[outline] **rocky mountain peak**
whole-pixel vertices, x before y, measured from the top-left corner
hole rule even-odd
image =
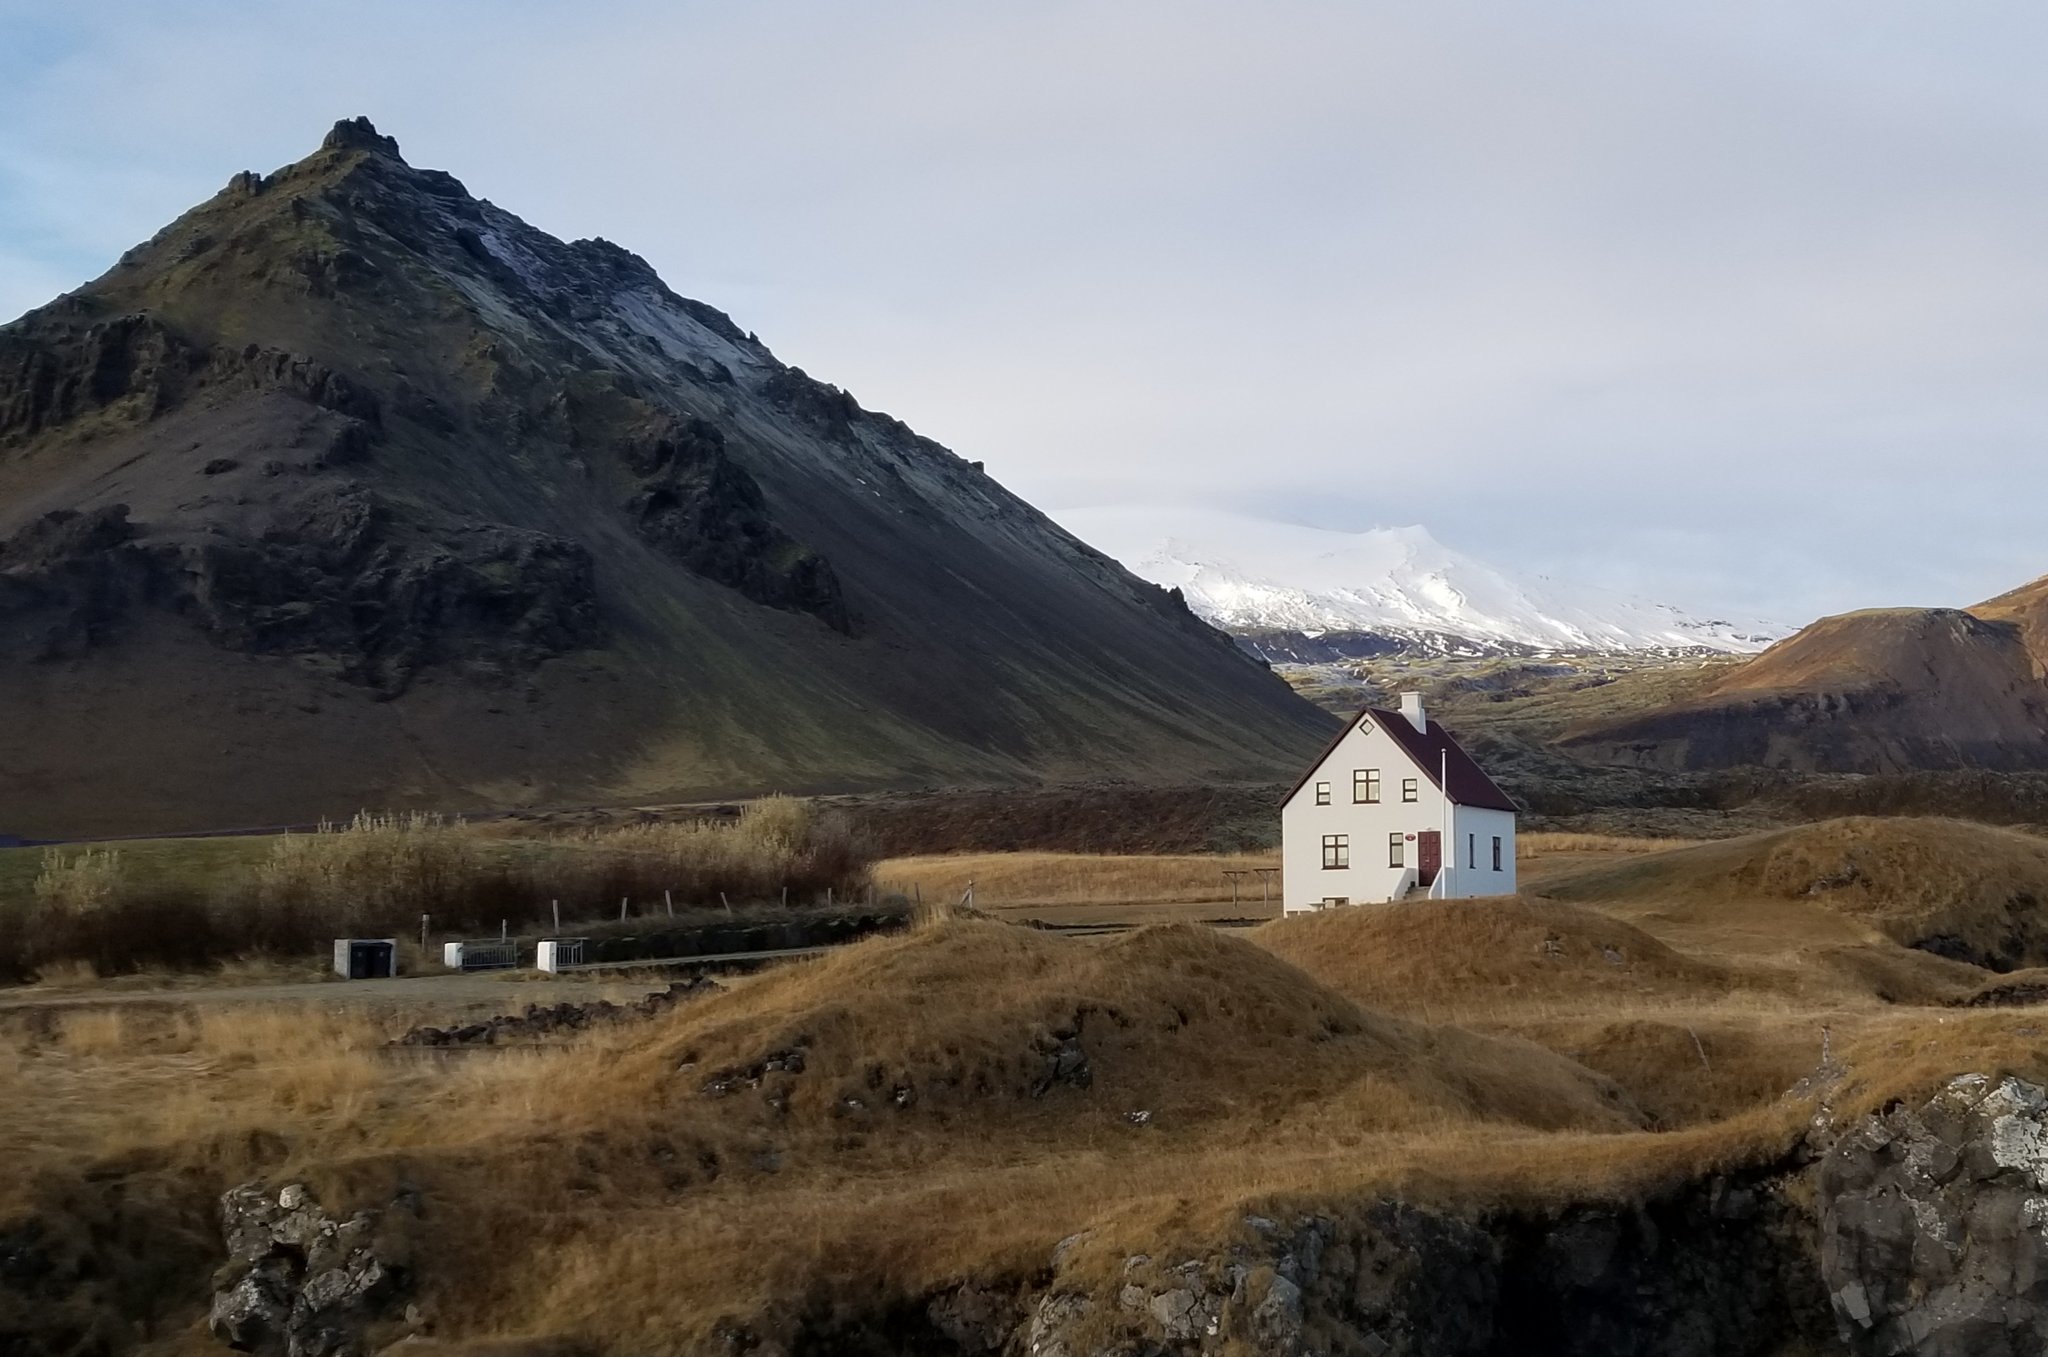
[[[379,134],[370,119],[364,116],[337,121],[323,140],[321,149],[327,151],[341,151],[354,150],[383,155],[402,162],[399,145],[395,138]]]
[[[152,758],[162,786],[87,807],[100,827],[144,829],[310,818],[367,804],[498,802],[832,781],[1015,776],[1042,765],[1087,771],[1109,750],[1178,770],[1284,770],[1321,740],[1323,718],[1168,597],[1078,543],[971,463],[776,358],[717,308],[677,294],[639,254],[602,239],[564,243],[466,190],[451,174],[406,165],[392,140],[361,118],[338,123],[315,154],[266,176],[242,175],[81,289],[0,329],[0,709],[37,713],[0,731],[0,766],[64,768],[62,786],[104,787],[75,768],[76,721],[105,733],[100,694],[183,685],[181,703],[239,731],[255,709],[276,728],[237,760]],[[0,795],[0,824],[81,829],[58,808],[11,808]],[[181,713],[177,723],[140,723],[129,745],[145,750],[209,720]],[[274,695],[231,699],[226,675]],[[306,801],[312,762],[330,802]]]

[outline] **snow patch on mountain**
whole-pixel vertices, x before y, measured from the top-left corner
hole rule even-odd
[[[1440,543],[1419,524],[1346,534],[1211,510],[1118,506],[1067,510],[1053,515],[1061,525],[1150,581],[1182,590],[1191,609],[1231,632],[1366,632],[1441,644],[1463,640],[1481,648],[1613,651],[1666,650],[1759,651],[1794,629],[1771,622],[1701,614],[1603,589],[1568,585],[1539,576],[1522,581]]]

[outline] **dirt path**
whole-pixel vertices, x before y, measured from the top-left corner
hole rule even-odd
[[[1234,905],[1227,899],[1217,902],[1183,903],[1068,903],[1022,904],[994,903],[977,906],[991,916],[1012,923],[1040,922],[1061,925],[1110,925],[1133,926],[1162,923],[1213,923],[1276,919],[1282,914],[1278,898],[1262,905],[1256,896]]]
[[[586,1002],[597,999],[632,1000],[668,985],[668,976],[639,979],[553,978],[527,979],[536,972],[430,974],[369,981],[313,981],[234,986],[198,986],[150,989],[111,989],[30,987],[0,991],[0,1011],[40,1008],[99,1007],[114,1005],[202,1005],[248,1003],[311,1003],[363,1007],[406,1007],[519,1009],[529,1003]]]

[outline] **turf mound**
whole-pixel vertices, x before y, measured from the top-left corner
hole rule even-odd
[[[1869,925],[1896,942],[1999,971],[2048,963],[2048,918],[2041,909],[2048,896],[2048,842],[2025,832],[1944,819],[1854,817],[1828,821],[1660,853],[1545,883],[1547,896],[1581,902],[1675,900],[1694,902],[1798,901],[1815,903]]]
[[[1619,993],[1644,998],[1713,997],[1740,986],[1742,978],[1719,966],[1683,955],[1634,926],[1589,910],[1544,900],[1491,899],[1466,901],[1429,901],[1390,907],[1360,907],[1286,919],[1261,927],[1252,935],[1260,945],[1332,989],[1369,1008],[1398,1013],[1462,1018],[1492,1013],[1521,1000],[1606,1000]]]
[[[703,1002],[668,1037],[662,1055],[699,1097],[732,1105],[734,1118],[764,1127],[861,1129],[889,1126],[1039,1123],[1060,1135],[1137,1124],[1180,1130],[1207,1128],[1239,1116],[1275,1117],[1296,1106],[1344,1099],[1365,1083],[1375,1094],[1356,1114],[1377,1130],[1446,1122],[1509,1122],[1549,1129],[1621,1130],[1637,1121],[1611,1085],[1570,1062],[1517,1041],[1485,1038],[1368,1012],[1265,948],[1205,928],[1163,925],[1097,945],[977,920],[864,944]]]

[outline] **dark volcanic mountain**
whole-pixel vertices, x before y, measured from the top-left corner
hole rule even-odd
[[[246,172],[91,284],[0,330],[0,830],[47,835],[287,822],[368,805],[513,806],[797,789],[1092,776],[1273,776],[1294,770],[1326,733],[1326,719],[1182,605],[1065,533],[968,462],[777,359],[718,310],[673,294],[639,257],[604,241],[559,242],[401,155],[360,119],[338,125],[315,155],[268,177]]]
[[[1701,693],[1653,711],[1582,725],[1564,734],[1563,747],[1583,758],[1675,770],[1697,770],[1752,766],[1835,773],[1878,773],[1961,768],[2048,770],[2048,693],[2036,655],[2043,609],[2039,584],[1974,609],[1894,609],[1863,611],[1822,619],[1731,672]]]

